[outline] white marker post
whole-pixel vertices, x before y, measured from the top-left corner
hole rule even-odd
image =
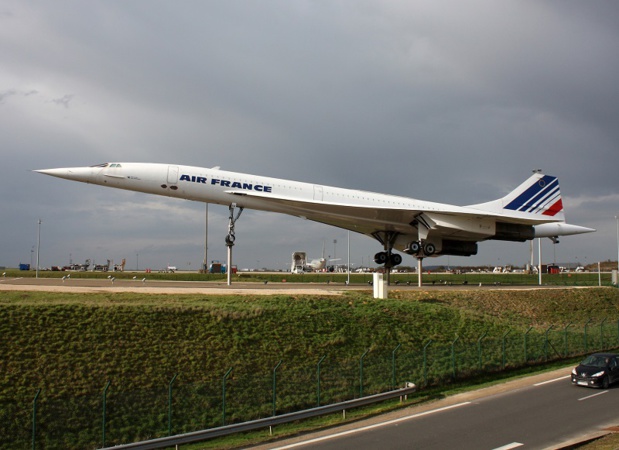
[[[386,282],[384,279],[384,274],[375,272],[373,275],[373,294],[374,298],[379,299],[384,299],[388,298],[388,290]]]

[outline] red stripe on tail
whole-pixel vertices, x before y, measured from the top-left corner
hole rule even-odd
[[[562,199],[559,199],[558,201],[545,211],[541,214],[543,215],[554,216],[563,210]]]

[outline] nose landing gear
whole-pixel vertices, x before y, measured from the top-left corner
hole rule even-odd
[[[225,239],[225,243],[228,249],[227,254],[227,285],[230,286],[231,284],[232,260],[232,247],[234,246],[235,238],[235,224],[238,219],[243,211],[243,207],[239,207],[236,216],[235,214],[235,210],[238,206],[234,203],[229,206],[229,216],[228,233]]]

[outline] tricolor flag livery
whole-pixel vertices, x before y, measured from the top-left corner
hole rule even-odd
[[[534,213],[540,213],[544,215],[555,216],[563,211],[563,207],[560,192],[558,178],[546,175],[536,181],[520,195],[505,206],[506,209]]]
[[[558,179],[536,171],[523,183],[504,197],[490,202],[461,206],[426,201],[413,198],[321,185],[207,168],[168,164],[115,162],[83,167],[37,170],[37,172],[65,179],[134,191],[229,206],[232,220],[234,208],[247,208],[291,215],[341,228],[369,236],[379,241],[384,250],[375,255],[375,261],[390,268],[402,263],[402,256],[396,250],[419,258],[444,255],[470,256],[477,253],[479,240],[499,240],[520,242],[540,237],[552,238],[596,231],[589,228],[565,223],[563,208]]]

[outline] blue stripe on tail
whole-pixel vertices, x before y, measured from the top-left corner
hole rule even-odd
[[[504,207],[506,209],[525,212],[535,212],[549,200],[559,195],[559,185],[557,177],[545,175],[528,188],[521,194]]]

